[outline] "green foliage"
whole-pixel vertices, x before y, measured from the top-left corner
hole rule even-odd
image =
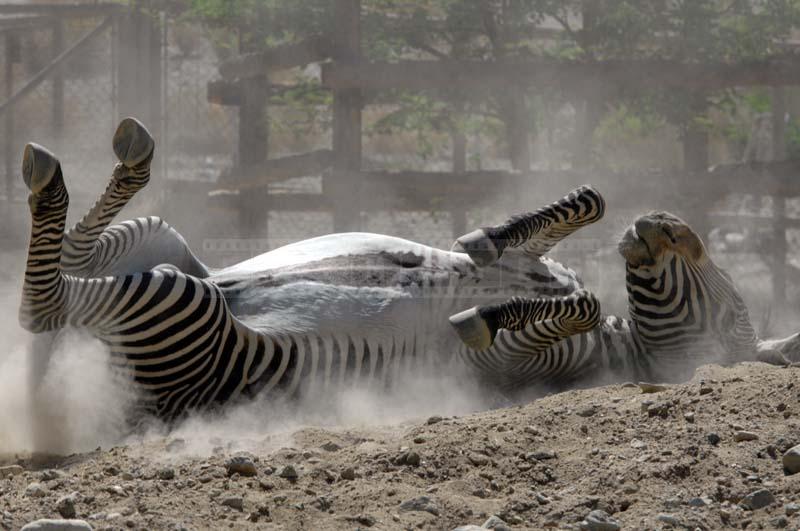
[[[395,61],[403,59],[472,60],[490,61],[542,57],[565,61],[600,59],[663,58],[690,62],[755,60],[782,52],[781,44],[800,23],[800,0],[557,0],[362,0],[362,51],[369,61]],[[564,103],[562,94],[524,93],[521,100],[508,98],[517,88],[510,86],[506,92],[477,95],[461,94],[456,86],[446,92],[418,94],[395,93],[397,105],[373,126],[373,132],[410,131],[418,135],[421,156],[433,154],[432,139],[447,129],[471,127],[499,144],[507,144],[510,129],[497,126],[521,120],[535,129],[552,109]],[[221,43],[239,42],[243,50],[256,50],[318,34],[333,34],[333,0],[188,0],[191,14],[216,31]],[[612,135],[644,134],[669,122],[682,129],[713,126],[704,115],[708,105],[745,105],[760,113],[769,108],[768,94],[756,92],[727,100],[724,94],[697,95],[673,90],[633,95],[622,94],[610,102],[614,111],[599,133]],[[324,102],[319,91],[305,89],[286,96],[309,117]],[[527,101],[527,106],[509,105],[509,101]]]

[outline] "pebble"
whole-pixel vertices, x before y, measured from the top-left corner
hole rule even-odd
[[[775,528],[783,528],[787,527],[789,523],[785,516],[778,516],[770,520],[770,524]]]
[[[92,527],[86,522],[82,520],[73,520],[67,519],[63,520],[59,519],[41,519],[27,524],[21,528],[21,531],[92,531]]]
[[[440,416],[436,415],[429,417],[426,422],[427,425],[431,425],[436,424],[442,421],[444,419]]]
[[[785,470],[788,475],[800,473],[800,444],[791,448],[785,452],[782,458],[782,463]]]
[[[395,460],[395,464],[400,465],[406,465],[415,467],[420,465],[421,461],[421,457],[417,452],[413,451],[403,451]]]
[[[645,382],[639,382],[638,385],[644,395],[645,394],[656,393],[665,391],[669,388],[664,385]]]
[[[734,440],[737,442],[742,442],[756,440],[759,438],[757,434],[752,432],[740,430],[734,433]]]
[[[603,510],[592,510],[585,518],[580,525],[581,528],[589,531],[617,531],[621,529],[620,524]]]
[[[3,479],[7,477],[12,477],[21,474],[24,470],[22,466],[16,465],[10,465],[8,466],[4,466],[0,467],[0,479]]]
[[[704,395],[709,394],[713,392],[713,388],[706,386],[702,383],[699,392],[700,395]]]
[[[472,452],[468,454],[468,459],[473,465],[478,466],[482,466],[488,464],[489,460],[488,456]]]
[[[684,419],[689,423],[694,423],[695,421],[695,414],[692,412],[688,412],[684,414]]]
[[[75,502],[77,501],[78,495],[77,491],[70,494],[63,496],[56,501],[56,511],[64,518],[70,519],[76,516]]]
[[[452,531],[483,531],[486,529],[484,528],[479,526],[473,525],[464,525],[453,529]]]
[[[714,433],[708,433],[706,437],[707,441],[711,444],[715,446],[719,444],[721,440],[721,438],[718,434]]]
[[[776,501],[774,496],[768,489],[759,489],[748,494],[741,500],[740,505],[746,509],[751,510],[757,510],[768,506]]]
[[[659,521],[675,527],[683,527],[679,519],[673,515],[664,513],[662,513],[657,516],[657,520]]]
[[[590,405],[581,409],[576,412],[577,415],[585,418],[593,416],[598,412],[598,407],[594,405]]]
[[[689,507],[704,507],[710,504],[710,500],[706,498],[700,497],[693,497],[695,498],[691,498],[688,502]]]
[[[407,512],[411,511],[420,512],[427,512],[437,517],[440,513],[438,505],[430,498],[425,495],[402,502],[400,505],[400,511]]]
[[[279,473],[279,477],[281,477],[290,480],[295,480],[299,477],[298,473],[295,468],[291,465],[285,465]]]
[[[220,501],[221,505],[229,507],[237,510],[242,511],[244,507],[244,499],[240,496],[227,496]]]
[[[25,496],[37,498],[44,497],[46,496],[46,491],[44,487],[39,483],[31,483],[26,487],[25,492]]]
[[[372,515],[361,514],[347,519],[367,527],[371,527],[375,525],[377,521]]]
[[[108,493],[122,497],[127,496],[127,493],[124,488],[118,485],[112,485],[114,486],[110,486],[105,489]]]
[[[799,512],[800,512],[800,504],[796,503],[789,503],[784,506],[784,509],[787,516],[791,516]]]
[[[355,469],[352,467],[346,467],[341,473],[341,477],[342,479],[351,481],[356,479]]]
[[[328,441],[322,445],[321,448],[322,449],[328,452],[335,452],[341,449],[340,445],[332,441]]]
[[[669,415],[672,406],[672,402],[659,402],[651,405],[647,408],[647,412],[649,417],[653,417],[657,416],[666,419]]]
[[[491,529],[497,531],[511,531],[511,529],[507,523],[496,515],[493,515],[485,521],[481,527],[484,529]]]
[[[158,478],[162,480],[171,480],[175,478],[175,470],[169,467],[165,467],[158,471]]]
[[[535,452],[532,452],[525,455],[527,461],[538,461],[549,460],[557,458],[557,453],[550,451],[539,451]]]
[[[631,447],[635,449],[639,449],[646,448],[647,444],[639,439],[635,438],[631,440],[630,445]]]
[[[256,476],[258,472],[255,463],[250,458],[243,456],[235,456],[226,461],[225,465],[228,477],[234,474],[238,474],[243,477],[252,477]],[[295,472],[295,477],[297,477]]]

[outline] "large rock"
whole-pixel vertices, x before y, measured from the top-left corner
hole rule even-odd
[[[25,525],[20,531],[92,531],[93,528],[86,522],[82,520],[71,520],[49,519],[41,519]]]
[[[400,504],[400,511],[403,512],[412,511],[423,512],[427,512],[436,516],[440,514],[439,508],[433,500],[426,496],[421,496],[416,498],[405,501]]]
[[[767,489],[759,489],[748,494],[741,500],[740,505],[746,509],[751,510],[757,510],[768,506],[776,502],[776,500],[773,494]]]
[[[800,473],[800,445],[797,445],[786,451],[783,456],[782,461],[784,468],[787,474],[793,474]]]
[[[618,531],[622,528],[619,523],[604,511],[600,510],[592,510],[580,524],[580,528],[589,531]]]

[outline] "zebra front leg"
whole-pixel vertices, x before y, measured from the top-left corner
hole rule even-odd
[[[150,269],[160,264],[169,263],[186,273],[203,278],[208,277],[208,270],[192,252],[181,235],[159,217],[140,218],[109,227],[114,218],[136,193],[148,184],[150,177],[150,167],[154,152],[154,140],[143,124],[133,118],[125,118],[119,125],[113,137],[113,149],[119,161],[115,166],[107,188],[95,204],[79,222],[65,234],[62,257],[62,266],[65,272],[86,277],[131,273]]]
[[[600,304],[592,293],[581,289],[565,297],[528,299],[515,297],[505,303],[475,307],[450,317],[450,321],[463,342],[473,350],[482,351],[491,347],[499,330],[522,331],[527,333],[530,354],[535,354],[572,335],[589,331],[597,325],[600,319]]]
[[[508,248],[520,248],[526,255],[537,258],[543,255],[564,238],[580,228],[600,220],[604,216],[605,204],[600,192],[588,185],[578,188],[559,200],[534,212],[513,216],[501,225],[479,229],[458,238],[453,246],[453,250],[463,249],[478,266],[485,267],[497,262]]]

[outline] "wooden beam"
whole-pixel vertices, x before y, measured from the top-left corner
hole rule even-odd
[[[82,17],[91,16],[105,16],[125,12],[128,8],[124,5],[117,3],[98,3],[76,2],[53,2],[51,3],[21,4],[4,4],[0,5],[0,15],[15,14],[32,14],[55,15],[61,17],[68,16]]]
[[[220,64],[219,70],[222,77],[228,80],[253,77],[273,72],[277,70],[287,69],[325,60],[330,57],[332,48],[331,40],[322,36],[314,36],[300,42],[282,45],[262,52],[247,53],[224,61]]]
[[[393,63],[381,62],[363,63],[359,66],[336,63],[324,64],[322,70],[322,84],[333,89],[357,89],[380,90],[399,89],[420,90],[445,88],[499,90],[511,84],[572,91],[578,93],[589,91],[620,91],[674,88],[697,90],[711,90],[740,86],[763,86],[800,85],[800,56],[783,56],[757,61],[746,61],[734,64],[722,63],[685,63],[663,60],[622,60],[570,62],[541,59],[525,61],[519,60],[491,61],[404,61]]]
[[[235,168],[227,172],[225,176],[220,179],[220,186],[228,186],[238,189],[257,189],[271,183],[295,177],[319,175],[333,164],[333,152],[329,150],[317,150],[307,153],[266,160],[255,166],[247,168]]]

